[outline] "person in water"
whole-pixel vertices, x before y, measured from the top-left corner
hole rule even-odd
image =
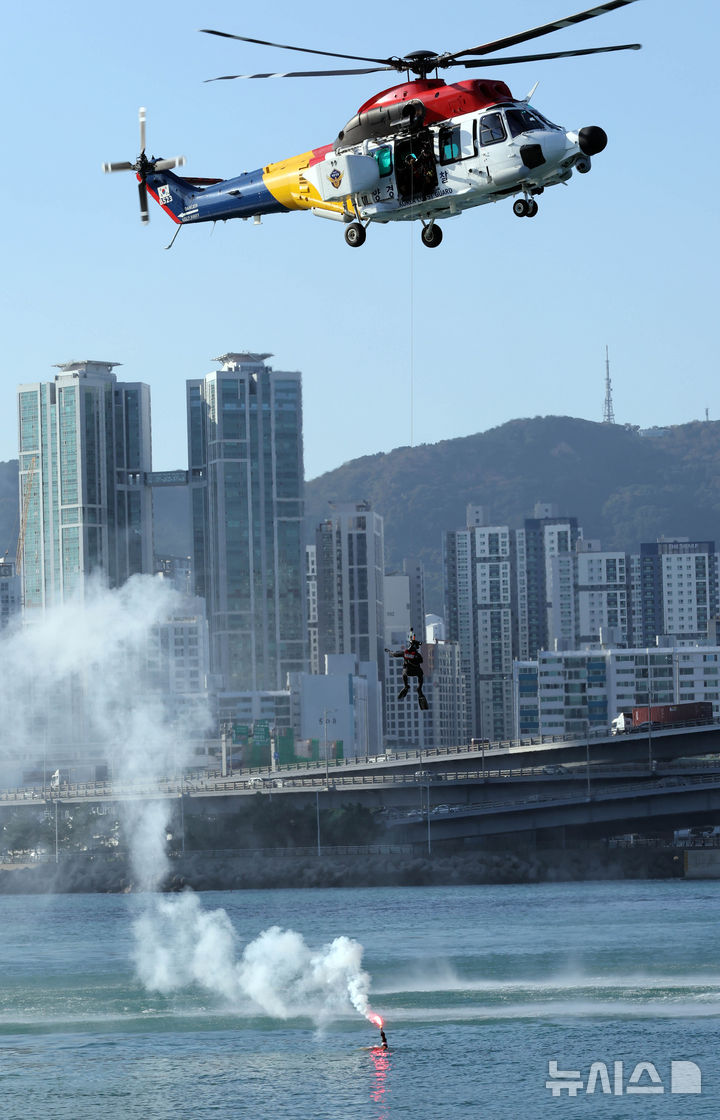
[[[381,1049],[386,1050],[388,1049],[388,1045],[386,1037],[384,1030],[380,1027],[381,1045]]]

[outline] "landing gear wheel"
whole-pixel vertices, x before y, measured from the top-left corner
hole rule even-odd
[[[442,229],[435,224],[424,226],[421,235],[421,239],[424,245],[431,248],[439,246],[443,237]]]
[[[521,217],[529,216],[529,203],[524,199],[517,199],[513,204],[513,212],[516,216]]]
[[[532,218],[537,215],[539,208],[538,203],[533,199],[527,203],[527,216]]]
[[[351,223],[345,230],[345,239],[348,245],[352,247],[359,247],[366,241],[366,232],[363,226],[358,223]]]

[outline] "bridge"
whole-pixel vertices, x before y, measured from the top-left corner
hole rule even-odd
[[[211,773],[189,773],[173,778],[64,784],[56,789],[39,786],[0,791],[0,806],[95,803],[173,799],[202,812],[202,803],[214,812],[236,812],[243,798],[260,795],[312,803],[324,809],[357,802],[380,811],[391,842],[421,844],[447,842],[473,845],[517,834],[543,836],[563,845],[575,837],[597,838],[627,833],[668,830],[720,819],[720,725],[690,725],[638,735],[597,735],[581,739],[531,739],[439,749],[398,751],[360,759],[296,763],[273,769],[256,769],[224,777]]]

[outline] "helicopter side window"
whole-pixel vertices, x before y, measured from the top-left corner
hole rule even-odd
[[[506,138],[502,115],[499,112],[486,114],[480,119],[480,145],[485,146],[502,141]]]
[[[441,128],[439,134],[439,162],[442,164],[447,164],[455,162],[461,159],[461,133],[460,126],[453,126]]]
[[[506,114],[507,123],[510,133],[514,137],[527,132],[543,129],[543,124],[533,113],[525,109],[507,109]]]
[[[392,174],[393,170],[393,164],[392,147],[386,146],[375,150],[372,154],[378,164],[380,178],[386,177]]]

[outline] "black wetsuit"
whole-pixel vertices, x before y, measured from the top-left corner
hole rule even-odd
[[[418,681],[417,695],[423,695],[423,687],[424,674],[421,666],[423,659],[419,651],[419,643],[413,640],[406,649],[396,652],[388,651],[392,657],[403,657],[403,688],[400,694],[401,698],[405,696],[409,689],[408,677],[416,677]]]

